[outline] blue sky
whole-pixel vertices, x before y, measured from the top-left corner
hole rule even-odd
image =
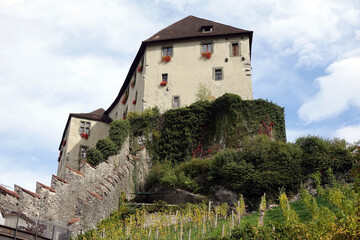
[[[89,112],[101,107],[107,109],[116,96],[139,47],[141,42],[163,28],[189,15],[196,16],[255,32],[252,50],[252,69],[254,98],[267,99],[285,108],[288,141],[293,141],[298,137],[310,134],[330,138],[339,137],[351,143],[360,141],[360,2],[356,0],[302,0],[298,1],[272,0],[235,1],[231,0],[177,0],[133,1],[97,0],[59,1],[37,0],[1,0],[0,8],[0,184],[11,187],[16,184],[34,191],[36,180],[50,185],[51,174],[56,174],[57,166],[58,147],[69,112]]]

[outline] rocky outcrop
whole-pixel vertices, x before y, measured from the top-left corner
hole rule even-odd
[[[174,189],[166,188],[158,185],[151,187],[148,192],[144,193],[141,194],[136,197],[135,201],[139,202],[148,203],[154,203],[155,201],[159,201],[159,200],[167,202],[169,204],[195,203],[199,203],[202,202],[203,196],[202,196],[198,194],[194,194],[184,190],[178,189]]]

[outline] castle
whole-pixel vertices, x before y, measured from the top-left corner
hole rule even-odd
[[[219,97],[226,93],[234,93],[240,95],[245,100],[252,100],[251,59],[251,49],[253,32],[226,25],[192,16],[188,16],[156,33],[142,43],[131,65],[125,80],[117,96],[111,105],[106,111],[101,108],[89,113],[70,114],[63,133],[59,147],[60,154],[58,160],[57,176],[64,178],[66,166],[79,170],[81,160],[86,158],[86,150],[94,146],[98,140],[107,136],[110,122],[117,119],[126,119],[127,113],[136,111],[141,113],[144,109],[156,106],[163,112],[169,109],[188,105],[196,101],[196,95],[201,85],[209,89],[214,97]]]
[[[14,192],[0,185],[0,223],[14,228],[19,223],[25,228],[25,223],[43,227],[42,235],[54,239],[66,239],[71,235],[76,235],[88,229],[95,228],[97,222],[109,216],[112,211],[118,207],[120,193],[125,192],[128,199],[133,198],[134,184],[134,177],[138,185],[143,185],[152,160],[148,156],[145,146],[140,147],[136,153],[130,154],[128,138],[118,154],[94,167],[84,161],[87,149],[95,146],[98,140],[108,136],[109,125],[113,120],[126,118],[128,112],[142,112],[148,108],[156,106],[162,111],[188,105],[196,101],[196,94],[201,86],[205,86],[216,98],[226,93],[236,93],[244,99],[252,99],[251,64],[251,56],[252,32],[192,16],[188,16],[158,32],[148,39],[142,42],[118,95],[107,110],[101,108],[89,113],[70,113],[59,146],[60,153],[57,176],[52,175],[51,186],[47,186],[39,182],[36,183],[36,193],[15,185]],[[9,230],[6,236],[14,236]]]

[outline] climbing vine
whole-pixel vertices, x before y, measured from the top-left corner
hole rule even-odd
[[[147,141],[147,148],[155,161],[177,163],[189,160],[192,156],[199,157],[211,155],[221,148],[237,148],[241,147],[245,138],[249,136],[258,135],[260,131],[265,133],[274,140],[286,141],[284,115],[284,109],[275,104],[261,99],[257,100],[242,100],[239,95],[231,94],[225,94],[214,101],[198,101],[186,107],[168,110],[160,116],[158,110],[147,110],[141,114],[129,114],[128,119],[131,125],[132,136],[145,135],[152,141]]]

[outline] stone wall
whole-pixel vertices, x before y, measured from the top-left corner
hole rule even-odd
[[[71,235],[76,235],[80,233],[96,227],[97,222],[109,216],[111,212],[118,208],[119,198],[123,191],[127,199],[131,199],[136,195],[132,194],[143,187],[151,162],[146,152],[145,147],[140,148],[137,152],[135,156],[129,154],[129,140],[127,139],[124,144],[118,155],[112,156],[106,161],[95,167],[85,162],[81,162],[80,167],[80,171],[75,170],[68,166],[66,167],[64,180],[54,175],[52,176],[51,187],[37,182],[36,185],[36,193],[27,190],[17,186],[11,191],[3,187],[0,188],[0,206],[6,213],[15,212],[20,212],[25,214],[36,222],[40,218],[41,223],[46,225],[46,230],[50,235],[55,226],[57,232],[56,239],[64,239]]]

